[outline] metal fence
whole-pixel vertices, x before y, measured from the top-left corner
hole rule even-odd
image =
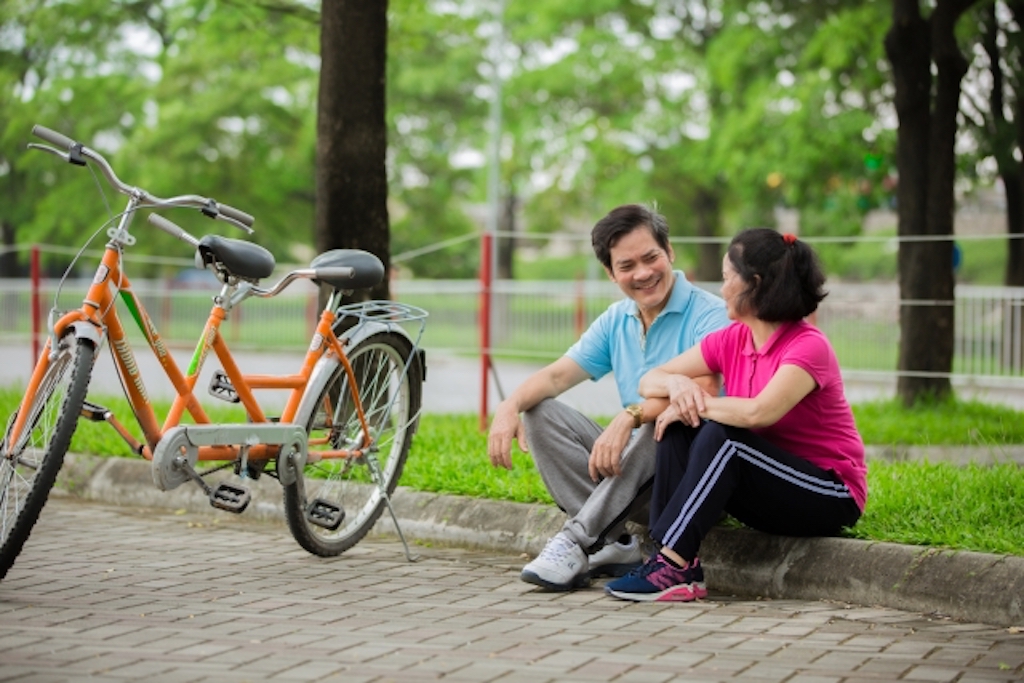
[[[557,358],[610,303],[623,295],[611,281],[562,281],[540,282],[498,281],[493,286],[492,353],[499,357],[513,357],[544,362]],[[954,377],[983,378],[1024,387],[1024,288],[984,287],[961,285],[956,288]],[[896,284],[833,283],[814,321],[831,339],[845,373],[892,376],[896,371],[899,336],[899,298]],[[396,280],[392,286],[394,298],[426,309],[430,314],[423,342],[428,349],[471,355],[479,353],[480,284],[472,280]],[[316,314],[316,291],[307,283],[298,283],[273,300],[253,299],[234,311],[223,329],[230,345],[250,349],[303,349],[309,341]],[[211,289],[179,289],[166,282],[135,282],[135,288],[165,340],[171,344],[192,346],[197,340],[210,307]],[[0,280],[0,342],[30,341],[31,329],[31,284],[22,280]],[[87,285],[67,282],[55,305],[64,309],[76,307]],[[54,302],[56,282],[44,281],[40,293],[44,320]],[[718,283],[700,285],[717,293]]]

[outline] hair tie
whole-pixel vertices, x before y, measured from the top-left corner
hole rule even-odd
[[[792,245],[797,241],[797,237],[791,233],[783,233],[782,237],[784,241],[787,245]]]

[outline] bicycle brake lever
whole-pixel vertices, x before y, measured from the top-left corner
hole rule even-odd
[[[200,210],[202,214],[212,219],[219,219],[243,230],[249,235],[253,235],[255,231],[251,226],[254,221],[252,216],[240,210],[225,204],[220,203],[210,198]]]
[[[38,143],[27,143],[27,149],[35,149],[50,153],[61,158],[65,161],[72,163],[71,159],[69,154],[61,151],[51,146]]]

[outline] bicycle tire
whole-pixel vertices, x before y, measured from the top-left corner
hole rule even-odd
[[[57,357],[52,361],[29,408],[31,412],[26,425],[28,431],[17,444],[9,444],[13,415],[9,421],[0,446],[0,556],[0,579],[4,578],[20,553],[47,500],[75,432],[90,380],[95,354],[93,342],[77,338],[70,331],[59,340]]]
[[[284,507],[290,531],[300,546],[313,554],[324,557],[336,556],[356,545],[370,530],[382,513],[386,502],[372,478],[367,457],[316,460],[316,450],[326,448],[354,448],[361,442],[362,431],[344,367],[339,364],[321,390],[308,415],[297,415],[296,422],[304,425],[311,443],[309,461],[295,483],[284,485]],[[376,454],[385,490],[389,495],[394,492],[408,456],[412,438],[418,425],[423,371],[408,339],[393,332],[379,332],[371,335],[356,344],[348,355],[367,422],[379,447]],[[346,514],[338,527],[331,529],[311,521],[306,511],[322,502],[339,507]],[[326,438],[328,444],[317,446],[314,441]]]

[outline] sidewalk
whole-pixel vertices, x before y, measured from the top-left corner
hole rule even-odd
[[[747,530],[717,528],[708,536],[702,550],[709,588],[715,592],[770,599],[831,600],[866,606],[880,606],[1008,627],[1024,627],[1024,558],[968,552],[939,551],[931,548],[833,538],[800,539],[770,536]],[[400,487],[392,501],[405,537],[429,544],[455,545],[495,552],[535,555],[564,522],[564,515],[554,506],[521,504],[417,492]],[[163,508],[209,514],[228,520],[233,514],[213,510],[198,487],[185,485],[166,493],[154,487],[148,461],[70,455],[57,482],[60,489],[84,499],[138,508]],[[282,522],[281,491],[276,481],[265,478],[252,482],[253,502],[242,517],[270,522]],[[374,531],[378,534],[393,534],[394,527],[386,512]]]
[[[0,587],[0,681],[7,683],[213,683],[339,681],[343,683],[453,681],[463,683],[661,683],[684,680],[705,683],[874,683],[897,680],[915,683],[1010,683],[1024,678],[1024,634],[1012,630],[881,607],[860,607],[839,601],[739,599],[714,588],[708,598],[695,603],[634,604],[608,598],[599,587],[562,594],[545,593],[517,579],[523,560],[508,552],[483,552],[425,545],[417,548],[421,560],[407,563],[397,541],[370,537],[338,558],[317,559],[299,548],[283,526],[246,522],[246,516],[120,508],[57,495],[49,503],[26,548]]]

